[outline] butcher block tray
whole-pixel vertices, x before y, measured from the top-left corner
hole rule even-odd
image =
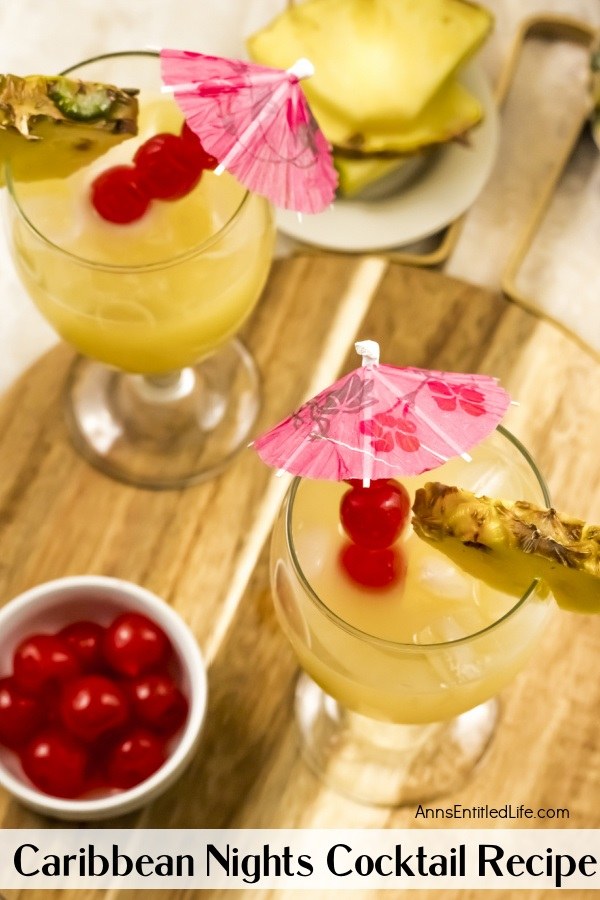
[[[291,705],[297,663],[275,619],[268,584],[268,537],[286,486],[248,447],[220,477],[181,491],[151,492],[116,483],[93,469],[72,450],[63,418],[62,388],[73,353],[61,345],[39,360],[0,401],[0,600],[4,602],[37,582],[69,574],[96,573],[133,580],[166,598],[191,627],[209,662],[208,720],[195,759],[178,783],[144,811],[101,824],[108,827],[253,828],[310,827],[420,827],[414,807],[393,811],[364,807],[337,795],[320,783],[299,758]],[[352,342],[359,337],[380,341],[383,361],[401,365],[484,372],[499,376],[517,401],[504,423],[530,448],[548,482],[557,508],[600,522],[600,394],[597,390],[600,366],[564,333],[500,296],[424,268],[406,268],[378,257],[298,256],[275,264],[266,292],[242,336],[262,371],[264,401],[257,432],[275,423],[308,397],[357,364]],[[471,781],[444,803],[563,807],[570,813],[560,827],[600,828],[600,749],[597,732],[600,703],[600,619],[558,612],[528,667],[502,695],[502,720],[490,751]],[[1,794],[0,817],[4,828],[55,827]],[[194,891],[111,891],[111,898],[188,898]],[[100,900],[104,892],[73,891],[73,900]],[[444,897],[471,899],[476,891],[447,891]],[[533,891],[531,897],[551,897],[551,891]],[[22,896],[16,891],[5,891],[8,900]],[[541,828],[539,820],[518,824]],[[71,891],[55,892],[68,900]],[[490,900],[503,892],[487,891]]]

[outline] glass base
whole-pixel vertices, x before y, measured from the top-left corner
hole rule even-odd
[[[84,358],[77,358],[71,369],[66,389],[67,419],[74,445],[89,462],[113,478],[138,486],[157,489],[180,488],[205,479],[219,472],[246,442],[260,406],[259,377],[253,359],[240,342],[233,341],[195,366],[161,376],[144,376],[125,373]]]
[[[400,725],[372,719],[347,710],[302,672],[298,680],[295,697],[295,710],[303,757],[311,769],[330,787],[349,798],[371,805],[392,807],[422,803],[459,788],[467,779],[487,749],[497,724],[499,707],[498,700],[492,699],[450,720],[422,725]]]

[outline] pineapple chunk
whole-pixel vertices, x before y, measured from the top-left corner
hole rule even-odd
[[[338,194],[349,198],[357,196],[375,182],[379,182],[397,173],[400,175],[409,163],[408,159],[389,160],[374,158],[356,159],[349,157],[345,157],[334,152],[334,164],[339,176],[338,187]]]
[[[420,176],[431,160],[431,156],[426,153],[388,159],[369,156],[355,158],[342,155],[334,151],[333,156],[334,164],[339,176],[338,187],[338,195],[349,199],[372,200],[383,199],[406,187]]]
[[[310,103],[346,123],[350,129],[392,130],[397,120],[412,120],[484,40],[491,28],[492,16],[485,8],[465,0],[307,0],[289,8],[265,28],[249,38],[247,45],[252,58],[266,65],[287,68],[299,57],[308,56],[315,67],[315,75],[302,84]]]
[[[0,75],[0,161],[9,165],[13,179],[28,181],[66,176],[102,154],[115,144],[135,134],[137,130],[138,103],[132,93],[109,85],[78,81],[60,76],[49,77],[36,75],[22,77],[11,75]],[[0,172],[0,186],[4,178],[4,165]]]
[[[589,525],[580,520],[559,514],[553,509],[543,509],[524,501],[512,502],[477,496],[461,488],[430,482],[415,493],[413,527],[420,537],[441,551],[462,568],[497,589],[517,595],[521,594],[534,579],[541,579],[549,588],[562,608],[585,613],[600,613],[600,526]]]
[[[453,79],[444,84],[424,108],[411,120],[398,120],[387,126],[383,124],[376,127],[354,127],[315,101],[312,106],[313,113],[328,140],[338,151],[359,154],[377,154],[389,156],[410,154],[435,144],[440,144],[461,136],[481,121],[483,114],[481,103],[459,82]]]

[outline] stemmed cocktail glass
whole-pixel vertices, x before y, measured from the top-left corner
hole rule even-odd
[[[302,667],[295,696],[295,710],[303,754],[308,763],[327,783],[350,797],[372,804],[393,805],[422,802],[460,786],[480,759],[493,735],[498,715],[497,695],[529,659],[553,608],[552,599],[538,581],[524,587],[522,596],[504,596],[458,571],[442,554],[426,545],[408,528],[402,543],[409,567],[403,595],[399,599],[351,585],[337,564],[344,539],[339,523],[339,503],[346,484],[295,478],[274,528],[271,556],[272,587],[277,615]],[[472,463],[458,458],[436,469],[435,479],[481,493],[527,499],[549,507],[548,489],[528,452],[510,433],[501,428],[474,450]],[[430,474],[401,479],[412,497],[416,488],[432,479]]]
[[[66,72],[71,77],[140,89],[140,136],[119,145],[87,167],[60,181],[16,182],[7,172],[9,236],[16,267],[35,304],[60,335],[81,354],[71,368],[67,389],[67,417],[76,447],[96,466],[120,480],[152,488],[181,487],[217,472],[244,443],[259,406],[258,376],[250,353],[234,338],[259,298],[269,270],[275,233],[269,201],[248,192],[230,175],[205,171],[198,186],[186,198],[169,202],[155,201],[140,221],[125,226],[101,221],[89,204],[89,185],[98,173],[115,164],[129,164],[138,146],[153,133],[180,130],[182,118],[171,98],[161,97],[158,56],[151,52],[109,54],[86,61]]]

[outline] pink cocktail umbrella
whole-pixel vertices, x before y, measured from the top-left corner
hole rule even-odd
[[[356,343],[357,352],[363,357],[363,364],[304,404],[292,415],[254,441],[254,447],[267,464],[292,474],[315,479],[335,480],[362,479],[366,487],[371,480],[420,474],[439,466],[451,458],[459,455],[470,458],[466,452],[494,430],[510,403],[510,397],[494,377],[482,375],[445,372],[379,364],[379,346],[373,340]]]
[[[198,136],[204,148],[219,161],[217,173],[226,169],[236,176],[247,188],[268,198],[278,207],[309,213],[320,212],[332,203],[337,185],[337,174],[332,161],[331,149],[312,114],[298,81],[314,72],[308,60],[300,60],[286,71],[247,62],[186,51],[163,49],[160,54],[162,77],[167,89],[172,91],[190,127]]]

